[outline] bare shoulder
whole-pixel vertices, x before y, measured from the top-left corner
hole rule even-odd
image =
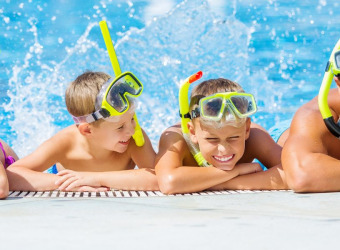
[[[321,114],[319,110],[317,102],[317,98],[314,99],[300,107],[295,114],[292,121],[288,138],[285,144],[286,151],[295,151],[300,152],[304,154],[307,152],[319,152],[326,153],[327,151],[328,145],[333,145],[337,143],[337,139],[330,133],[325,125]]]
[[[63,129],[57,133],[45,142],[46,143],[51,144],[55,146],[58,145],[58,148],[62,150],[62,151],[69,150],[79,144],[80,141],[82,137],[79,132],[76,126],[72,125],[68,127]]]
[[[248,143],[254,143],[254,142],[258,143],[264,140],[264,139],[268,139],[271,138],[267,130],[258,124],[253,122],[251,124],[249,138],[247,139]]]
[[[160,138],[159,145],[159,150],[157,156],[157,157],[161,157],[165,152],[170,151],[177,154],[181,156],[182,159],[186,157],[186,155],[190,155],[190,152],[187,145],[182,133],[180,124],[176,124],[166,129],[162,134]]]
[[[181,125],[180,127],[179,123],[168,128],[161,134],[160,141],[160,148],[162,144],[162,146],[165,146],[172,145],[184,142],[185,143],[181,129]]]

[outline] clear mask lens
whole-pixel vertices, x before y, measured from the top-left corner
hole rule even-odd
[[[216,120],[219,119],[221,119],[222,113],[222,108],[224,108],[224,102],[223,98],[211,98],[213,99],[209,99],[202,101],[201,106],[201,116],[204,117]]]
[[[250,96],[232,96],[231,98],[230,96],[230,101],[237,114],[241,117],[240,118],[251,115],[252,114],[256,112],[256,107],[254,103],[253,98]]]
[[[142,90],[142,86],[130,75],[125,75],[117,80],[114,84],[112,84],[109,90],[107,95],[106,100],[116,111],[121,113],[122,112],[126,110],[128,106],[127,102],[128,102],[126,95],[135,96],[137,96]]]

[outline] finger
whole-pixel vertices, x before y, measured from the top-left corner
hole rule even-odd
[[[111,190],[107,187],[98,187],[96,188],[97,192],[105,192]]]
[[[70,170],[64,169],[66,170],[62,170],[57,173],[58,176],[62,176],[70,173],[74,171]]]
[[[97,189],[93,187],[89,186],[81,186],[78,190],[81,192],[97,192]]]
[[[72,177],[68,179],[59,186],[59,189],[62,190],[66,190],[67,187],[73,182],[77,180],[77,179],[76,177]]]
[[[70,191],[74,189],[76,189],[81,186],[83,186],[83,185],[79,179],[76,180],[71,183],[66,187],[66,191]]]
[[[82,192],[105,192],[109,190],[109,188],[105,187],[99,187],[85,186],[81,186],[78,190]]]
[[[55,183],[56,185],[60,185],[59,186],[63,183],[68,179],[72,177],[76,177],[75,176],[71,174],[66,174],[68,175],[65,175],[59,178]]]

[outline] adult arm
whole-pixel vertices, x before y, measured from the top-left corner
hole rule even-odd
[[[1,161],[0,162],[0,199],[6,198],[9,192],[9,187],[8,180],[6,174],[6,172],[3,165]]]
[[[317,105],[317,99],[315,98],[300,108],[295,115],[291,127],[290,134],[284,146],[282,154],[282,163],[286,176],[287,182],[290,188],[297,192],[317,192],[340,191],[340,155],[338,151],[340,144],[339,140],[329,132],[324,123]],[[339,99],[339,95],[336,90],[331,90],[328,100],[330,107],[340,107]],[[332,109],[337,120],[338,109],[335,113]]]

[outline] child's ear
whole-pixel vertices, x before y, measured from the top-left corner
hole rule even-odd
[[[198,143],[197,138],[195,131],[195,129],[192,121],[188,122],[187,126],[188,126],[190,138],[192,142],[196,144]]]
[[[251,118],[247,117],[245,127],[246,125],[246,138],[245,136],[246,140],[249,138],[250,132],[251,122]]]
[[[340,89],[340,78],[336,76],[335,75],[334,79],[336,83],[336,84]]]
[[[87,123],[82,123],[78,125],[78,129],[83,136],[88,136],[92,135],[92,133],[91,126]]]

